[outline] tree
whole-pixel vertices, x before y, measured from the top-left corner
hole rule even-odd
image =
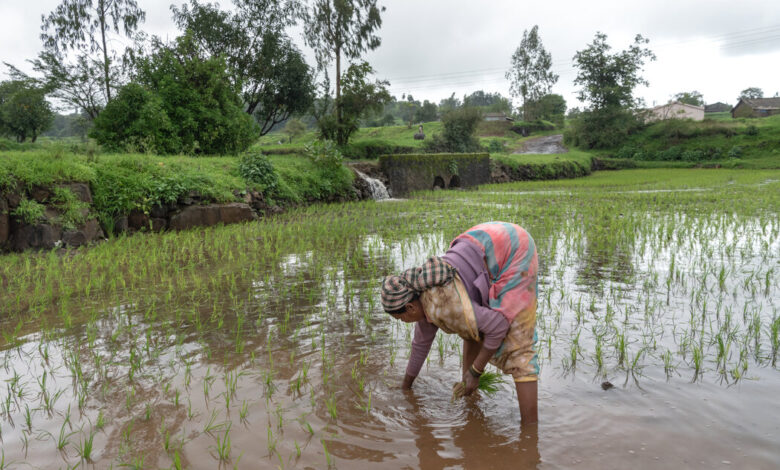
[[[283,132],[288,135],[290,144],[294,138],[296,138],[306,132],[306,126],[298,119],[289,119],[286,123]]]
[[[237,9],[233,12],[221,11],[216,4],[201,4],[194,0],[180,8],[172,7],[174,19],[179,26],[192,36],[201,54],[212,57],[223,57],[230,69],[228,76],[234,87],[241,90],[241,96],[247,113],[254,116],[260,125],[260,135],[266,134],[277,124],[284,122],[293,115],[304,113],[312,104],[314,96],[313,76],[301,53],[284,32],[284,28],[293,23],[297,8],[295,3],[272,0],[232,0]]]
[[[145,12],[138,7],[135,0],[62,0],[61,4],[47,16],[43,18],[41,39],[43,40],[46,52],[52,53],[62,61],[62,54],[72,50],[79,54],[79,60],[100,62],[102,76],[101,83],[105,92],[105,102],[111,101],[111,90],[115,81],[111,71],[112,63],[116,58],[109,47],[111,31],[119,35],[121,29],[125,36],[130,37],[137,29],[138,25],[145,20]],[[92,54],[99,54],[100,59],[96,59]]]
[[[45,98],[45,90],[37,87],[32,82],[13,80],[11,81],[0,82],[0,133],[7,133],[16,137],[17,142],[24,142],[30,136],[32,143],[36,141],[39,134],[47,129],[53,121],[54,115],[50,105]]]
[[[507,98],[503,97],[500,93],[487,93],[481,90],[479,90],[469,95],[464,96],[463,103],[464,106],[474,107],[478,107],[487,112],[503,112],[507,114],[511,113],[512,108],[511,101]]]
[[[469,107],[462,107],[446,113],[442,117],[443,130],[442,135],[436,134],[429,140],[425,140],[424,147],[428,152],[473,152],[482,149],[476,134],[477,127],[482,120],[482,115],[479,108]]]
[[[593,42],[574,56],[574,63],[578,70],[574,83],[581,86],[578,95],[579,101],[590,103],[590,109],[581,113],[570,129],[564,134],[568,143],[588,148],[607,148],[620,145],[628,135],[638,127],[639,123],[633,111],[640,102],[632,95],[636,85],[649,83],[639,75],[646,60],[655,60],[654,53],[643,46],[649,42],[640,35],[636,36],[633,44],[626,50],[615,53],[609,53],[611,47],[606,43],[607,35],[598,32]]]
[[[455,97],[454,91],[449,98],[442,99],[439,103],[439,111],[443,114],[447,112],[452,111],[462,106],[462,104],[459,98]]]
[[[416,111],[414,119],[417,122],[429,122],[436,121],[438,117],[438,109],[436,104],[432,103],[427,100],[425,100],[420,108]]]
[[[118,97],[109,104],[96,120],[90,135],[109,148],[117,150],[130,146],[153,152],[170,153],[236,154],[246,149],[257,136],[252,118],[243,111],[240,97],[227,78],[228,70],[223,59],[216,57],[201,57],[192,37],[185,34],[169,46],[156,41],[153,53],[137,62],[136,82],[122,88]]]
[[[538,33],[538,26],[534,25],[530,31],[525,30],[520,44],[512,56],[510,70],[506,72],[506,77],[510,82],[510,95],[522,98],[523,117],[525,121],[533,118],[529,112],[531,109],[525,104],[536,101],[544,95],[550,93],[552,87],[557,81],[559,76],[551,71],[552,63],[551,55],[544,48]]]
[[[377,0],[313,0],[310,7],[303,14],[306,24],[305,41],[314,51],[319,68],[323,69],[335,59],[336,71],[336,83],[335,87],[336,97],[335,106],[336,120],[340,126],[345,124],[342,120],[342,105],[341,94],[342,90],[341,61],[342,55],[348,59],[359,59],[364,51],[377,49],[382,41],[374,32],[382,26],[381,14],[386,8],[377,6]]]
[[[325,139],[334,141],[339,145],[346,145],[350,137],[358,128],[359,120],[370,113],[381,111],[386,103],[392,98],[386,88],[387,82],[378,80],[371,83],[368,78],[373,72],[372,68],[366,61],[358,64],[350,65],[343,77],[343,90],[341,95],[334,105],[341,108],[342,112],[341,119],[331,113],[324,116],[318,121],[321,136]]]
[[[750,87],[741,91],[737,101],[744,98],[749,99],[756,99],[763,98],[764,94],[762,89],[757,87]]]
[[[655,60],[655,56],[652,51],[644,47],[649,41],[640,35],[636,36],[634,42],[627,50],[612,54],[608,53],[611,48],[606,42],[607,38],[605,34],[598,32],[593,42],[581,51],[577,51],[573,59],[575,66],[579,69],[574,84],[582,87],[578,93],[578,100],[589,103],[594,111],[612,108],[623,108],[632,109],[638,105],[633,95],[634,88],[639,85],[648,83],[640,74],[646,60]]]
[[[673,100],[684,104],[688,104],[696,106],[703,106],[704,102],[702,94],[695,90],[691,92],[684,92],[678,93],[674,95]]]
[[[564,118],[567,108],[565,99],[561,95],[555,94],[546,94],[537,101],[531,104],[534,108],[535,115],[540,119],[544,119],[553,122],[560,127],[562,127],[564,123]]]

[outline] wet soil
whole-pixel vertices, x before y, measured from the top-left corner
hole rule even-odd
[[[563,135],[560,134],[533,138],[526,140],[521,148],[514,152],[516,154],[556,154],[567,153],[568,149],[563,144]]]
[[[232,277],[235,288],[212,288],[210,298],[200,298],[183,288],[171,301],[155,299],[153,280],[148,294],[123,300],[111,295],[74,306],[98,320],[65,325],[55,310],[41,322],[56,328],[31,331],[0,350],[0,426],[5,464],[8,468],[114,467],[169,468],[178,458],[184,468],[421,469],[467,468],[776,468],[780,457],[780,414],[776,405],[780,374],[769,362],[768,325],[776,315],[780,285],[776,268],[780,251],[776,221],[720,219],[675,214],[647,217],[648,230],[625,239],[605,238],[598,227],[578,225],[572,232],[556,231],[547,246],[540,272],[539,342],[539,425],[522,427],[513,385],[505,383],[495,395],[452,401],[451,385],[460,378],[460,339],[440,334],[411,393],[399,389],[408,356],[413,327],[391,320],[378,309],[377,275],[414,266],[431,254],[443,251],[449,240],[436,229],[401,241],[363,234],[357,251],[348,253],[304,250],[287,253],[279,261]],[[690,354],[677,354],[693,342],[716,348],[712,329],[726,321],[737,339],[757,317],[762,321],[761,337],[731,346],[725,373],[710,359],[704,374],[692,371]],[[595,332],[603,328],[627,334],[627,362],[619,367],[618,351],[605,339],[607,367],[600,371],[594,361]],[[205,284],[222,278],[225,260],[217,256],[197,267]],[[736,267],[721,286],[703,260],[722,257]],[[695,236],[677,236],[671,228],[690,223]],[[749,363],[745,379],[735,381],[729,370]],[[84,442],[94,435],[90,459],[82,458]],[[672,370],[666,371],[662,354],[673,351]],[[574,335],[579,343],[576,368],[571,362]],[[675,267],[669,286],[665,285],[670,259]],[[389,202],[386,211],[399,212],[402,202]]]

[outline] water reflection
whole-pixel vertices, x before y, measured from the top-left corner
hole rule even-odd
[[[410,431],[416,436],[415,441],[418,451],[419,469],[472,468],[505,468],[509,464],[514,469],[536,469],[541,461],[538,442],[538,427],[536,423],[518,429],[517,437],[506,442],[507,438],[495,432],[488,424],[490,420],[485,415],[481,407],[475,403],[480,398],[470,398],[464,413],[456,423],[448,423],[446,429],[441,429],[441,425],[434,420],[426,417],[424,398],[412,390],[404,393],[404,398],[409,405],[408,411]],[[436,436],[443,433],[444,437]]]

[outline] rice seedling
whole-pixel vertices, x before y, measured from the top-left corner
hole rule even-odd
[[[621,367],[640,384],[645,375],[664,374],[672,386],[680,375],[710,387],[752,376],[774,381],[763,368],[776,367],[780,325],[773,300],[778,296],[777,250],[780,225],[770,207],[777,207],[776,183],[757,188],[758,176],[731,172],[739,183],[726,191],[715,183],[722,172],[696,173],[713,187],[708,196],[678,192],[641,193],[634,190],[692,184],[694,176],[637,179],[657,172],[620,172],[578,180],[501,185],[481,191],[424,193],[388,204],[354,203],[301,207],[250,224],[114,238],[94,247],[66,254],[49,253],[4,256],[0,268],[0,304],[5,307],[0,350],[0,382],[6,385],[0,400],[0,429],[33,436],[42,429],[60,429],[66,449],[83,444],[67,434],[94,421],[94,429],[122,436],[121,452],[108,449],[93,465],[103,468],[131,465],[146,447],[171,453],[174,469],[178,453],[198,455],[198,439],[176,441],[185,423],[211,436],[219,447],[268,425],[268,455],[276,454],[280,466],[290,466],[284,449],[296,459],[318,452],[286,428],[291,415],[298,416],[302,433],[318,437],[337,421],[351,427],[370,414],[382,417],[386,412],[386,393],[408,357],[414,329],[382,315],[377,286],[381,276],[407,268],[446,249],[450,239],[478,220],[516,220],[533,234],[540,253],[539,301],[537,323],[542,378],[563,368],[597,376]],[[424,372],[433,383],[459,367],[460,342],[439,334]],[[187,418],[181,422],[164,421],[148,443],[124,427],[128,417],[150,423],[168,408]],[[27,458],[18,444],[2,450],[20,466]],[[214,467],[225,463],[214,445],[204,451]],[[69,407],[80,409],[63,428],[58,421]],[[46,450],[41,440],[29,439],[29,455]],[[231,410],[237,410],[242,429],[228,427]],[[354,406],[338,407],[338,399],[353,395]],[[410,228],[403,220],[429,220],[425,226]],[[265,398],[265,408],[250,406],[259,397]],[[530,204],[516,204],[519,190]],[[715,201],[731,200],[729,212]],[[253,459],[266,449],[246,450]],[[322,446],[329,458],[332,445]]]

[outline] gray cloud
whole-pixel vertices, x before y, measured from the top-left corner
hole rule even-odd
[[[381,31],[382,46],[364,57],[373,65],[379,78],[390,79],[393,94],[411,93],[416,98],[438,101],[454,92],[459,96],[479,89],[508,95],[509,84],[503,77],[524,30],[538,23],[544,45],[553,56],[554,69],[561,77],[554,90],[564,95],[571,107],[577,105],[573,80],[576,74],[571,61],[574,53],[589,44],[597,30],[606,33],[612,46],[618,50],[627,47],[638,32],[649,38],[659,60],[646,67],[645,75],[652,85],[637,91],[649,103],[667,101],[675,92],[697,89],[710,101],[733,101],[738,91],[749,86],[759,86],[772,95],[780,85],[774,77],[780,76],[780,10],[767,0],[746,0],[738,2],[719,0],[697,0],[653,2],[631,2],[612,0],[593,2],[569,1],[522,3],[515,0],[470,1],[464,0],[394,0],[383,2],[387,6]],[[32,0],[25,3],[5,2],[0,7],[0,60],[20,65],[39,51],[40,15],[50,12],[59,0]],[[146,32],[170,39],[178,34],[172,22],[169,2],[139,0],[139,5],[147,11]],[[303,45],[300,26],[291,32],[313,65],[313,56]],[[223,7],[231,3],[223,0]]]

